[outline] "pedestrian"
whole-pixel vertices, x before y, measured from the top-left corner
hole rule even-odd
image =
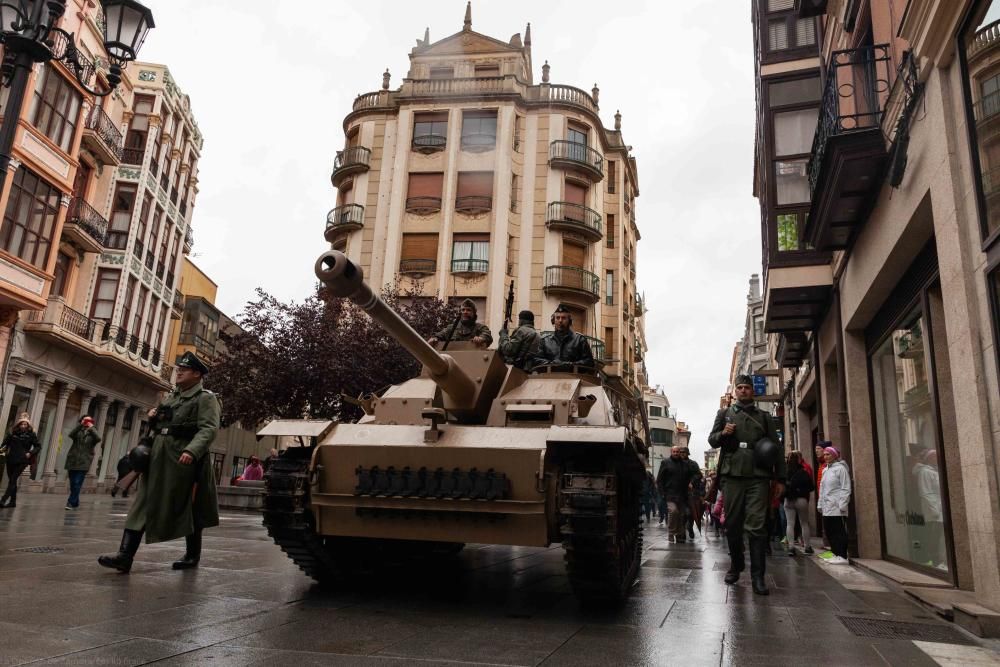
[[[841,458],[839,450],[831,444],[823,450],[826,464],[822,479],[817,506],[823,517],[824,530],[829,540],[834,556],[826,561],[831,564],[848,564],[847,551],[848,539],[846,519],[852,488],[848,466]]]
[[[94,426],[94,419],[86,414],[68,435],[71,445],[66,457],[64,468],[68,474],[70,493],[65,506],[65,510],[76,510],[79,506],[79,495],[86,477],[92,465],[97,445],[102,441]]]
[[[686,527],[688,538],[694,540],[694,526],[697,525],[699,535],[702,531],[702,525],[701,516],[703,512],[702,508],[706,491],[704,475],[696,462],[690,459],[690,451],[688,447],[681,447],[682,456],[691,470],[691,478],[688,504],[685,509],[686,515]]]
[[[508,334],[506,322],[500,333],[498,348],[505,362],[523,370],[528,370],[539,352],[541,336],[534,327],[534,313],[529,310],[522,310],[518,315],[518,326],[512,334]]]
[[[117,479],[115,484],[112,489],[111,494],[112,497],[116,497],[119,490],[121,489],[123,498],[127,498],[128,496],[129,487],[122,488],[120,485],[124,477],[130,473],[132,470],[128,452],[121,457],[116,466]]]
[[[671,456],[661,461],[656,481],[658,489],[666,501],[668,516],[668,540],[678,543],[685,543],[685,521],[686,509],[689,499],[689,486],[691,482],[692,472],[688,462],[683,459],[682,448],[674,445],[671,449]]]
[[[8,484],[5,492],[0,500],[0,508],[16,508],[16,501],[19,477],[36,457],[41,448],[36,434],[31,426],[30,418],[27,413],[22,413],[13,427],[3,440],[0,447],[5,453],[5,468],[8,479]]]
[[[725,512],[724,493],[720,490],[717,495],[716,501],[712,508],[711,513],[716,530],[716,536],[720,536],[725,534]]]
[[[814,450],[816,461],[816,485],[817,492],[821,487],[823,474],[826,468],[825,456],[824,451],[826,447],[832,445],[832,442],[827,440],[821,440],[814,446]],[[824,548],[829,549],[829,544],[822,519],[822,513],[818,520],[818,533],[820,534]]]
[[[176,362],[176,389],[149,416],[156,419],[155,435],[149,451],[149,457],[134,501],[129,511],[118,554],[99,557],[99,565],[128,573],[144,534],[149,544],[185,537],[186,549],[184,557],[172,564],[173,569],[180,570],[197,567],[200,560],[203,529],[219,525],[217,495],[212,465],[208,464],[210,446],[216,436],[220,423],[221,406],[216,396],[202,386],[202,379],[209,369],[195,354],[187,352]]]
[[[259,481],[263,479],[264,471],[259,459],[256,455],[250,455],[249,462],[245,467],[242,476],[243,481]]]
[[[655,482],[648,470],[644,480],[643,491],[640,502],[641,506],[641,515],[644,517],[646,525],[650,523],[652,517],[653,509],[656,503],[655,492]]]
[[[807,516],[810,495],[815,489],[810,471],[805,468],[800,452],[794,451],[788,454],[787,461],[787,479],[784,504],[787,520],[787,547],[788,555],[793,557],[797,555],[795,547],[794,536],[796,520],[800,523],[802,534],[802,542],[805,546],[805,553],[813,555],[814,551],[810,543],[809,526]]]
[[[731,563],[723,581],[731,585],[736,583],[745,567],[742,535],[748,534],[750,544],[751,582],[754,593],[762,595],[770,594],[765,580],[768,539],[766,522],[771,479],[784,480],[786,475],[784,458],[780,451],[779,438],[770,415],[757,407],[754,401],[752,377],[743,373],[736,378],[734,393],[735,403],[718,411],[708,440],[712,447],[721,449],[718,471],[722,478],[721,487],[725,497],[726,529]],[[778,481],[777,490],[783,493],[783,481]]]

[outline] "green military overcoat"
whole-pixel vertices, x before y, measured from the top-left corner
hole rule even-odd
[[[786,475],[784,457],[779,457],[773,470],[766,470],[754,464],[753,447],[762,438],[766,436],[776,443],[780,442],[771,416],[752,403],[744,406],[733,406],[718,411],[708,441],[713,448],[722,448],[718,466],[719,474],[728,477],[740,477],[784,480]],[[735,425],[735,432],[729,436],[722,434],[728,420],[732,420]]]
[[[500,342],[498,348],[506,363],[525,369],[539,353],[541,335],[529,324],[520,324],[510,336],[505,329],[500,332]]]
[[[494,340],[488,327],[484,324],[476,322],[467,323],[461,321],[455,328],[450,340],[455,342],[462,341],[471,341],[477,337],[484,339],[484,345],[488,346]],[[440,341],[448,340],[448,336],[452,331],[452,325],[448,325],[433,335]]]
[[[89,471],[93,462],[96,446],[102,441],[96,429],[79,424],[67,435],[72,443],[66,457],[64,469],[68,471]]]
[[[133,530],[145,530],[146,542],[151,543],[166,541],[189,535],[200,529],[219,525],[217,494],[212,463],[209,458],[209,448],[215,437],[220,424],[221,407],[217,397],[199,383],[184,392],[177,387],[161,406],[173,409],[172,419],[168,422],[157,421],[148,472],[142,475],[136,498],[128,514],[126,528]],[[183,451],[189,453],[195,460],[194,464],[185,465],[178,462]],[[193,436],[177,436],[168,431],[174,428],[193,431]]]

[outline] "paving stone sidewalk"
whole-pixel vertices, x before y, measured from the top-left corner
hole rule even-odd
[[[618,609],[581,610],[569,591],[560,550],[469,545],[457,558],[360,582],[352,590],[324,591],[313,584],[269,541],[257,515],[224,513],[221,527],[206,532],[201,568],[185,572],[172,572],[169,564],[183,552],[183,541],[142,547],[131,575],[125,576],[97,567],[96,556],[117,548],[129,501],[85,494],[79,510],[65,511],[62,496],[24,493],[17,509],[0,511],[0,664],[163,665],[533,665],[851,665],[992,665],[1000,663],[995,642],[980,642],[853,567],[822,565],[815,558],[774,556],[767,565],[771,596],[754,596],[746,579],[730,588],[721,581],[728,562],[722,539],[709,535],[681,545],[667,544],[664,528],[648,527],[641,577],[627,603]],[[919,639],[858,636],[884,630],[884,621],[905,623],[895,630],[919,629]]]

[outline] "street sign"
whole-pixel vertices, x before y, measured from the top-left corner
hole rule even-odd
[[[759,396],[765,394],[767,389],[767,378],[764,376],[756,374],[752,376],[754,392],[754,396]]]

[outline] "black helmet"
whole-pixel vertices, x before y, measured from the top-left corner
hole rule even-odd
[[[782,454],[782,448],[770,438],[764,437],[757,441],[753,449],[754,466],[770,471],[777,465]]]
[[[132,470],[141,473],[148,473],[151,454],[151,447],[148,443],[140,442],[141,443],[131,450],[128,455],[129,464]]]

